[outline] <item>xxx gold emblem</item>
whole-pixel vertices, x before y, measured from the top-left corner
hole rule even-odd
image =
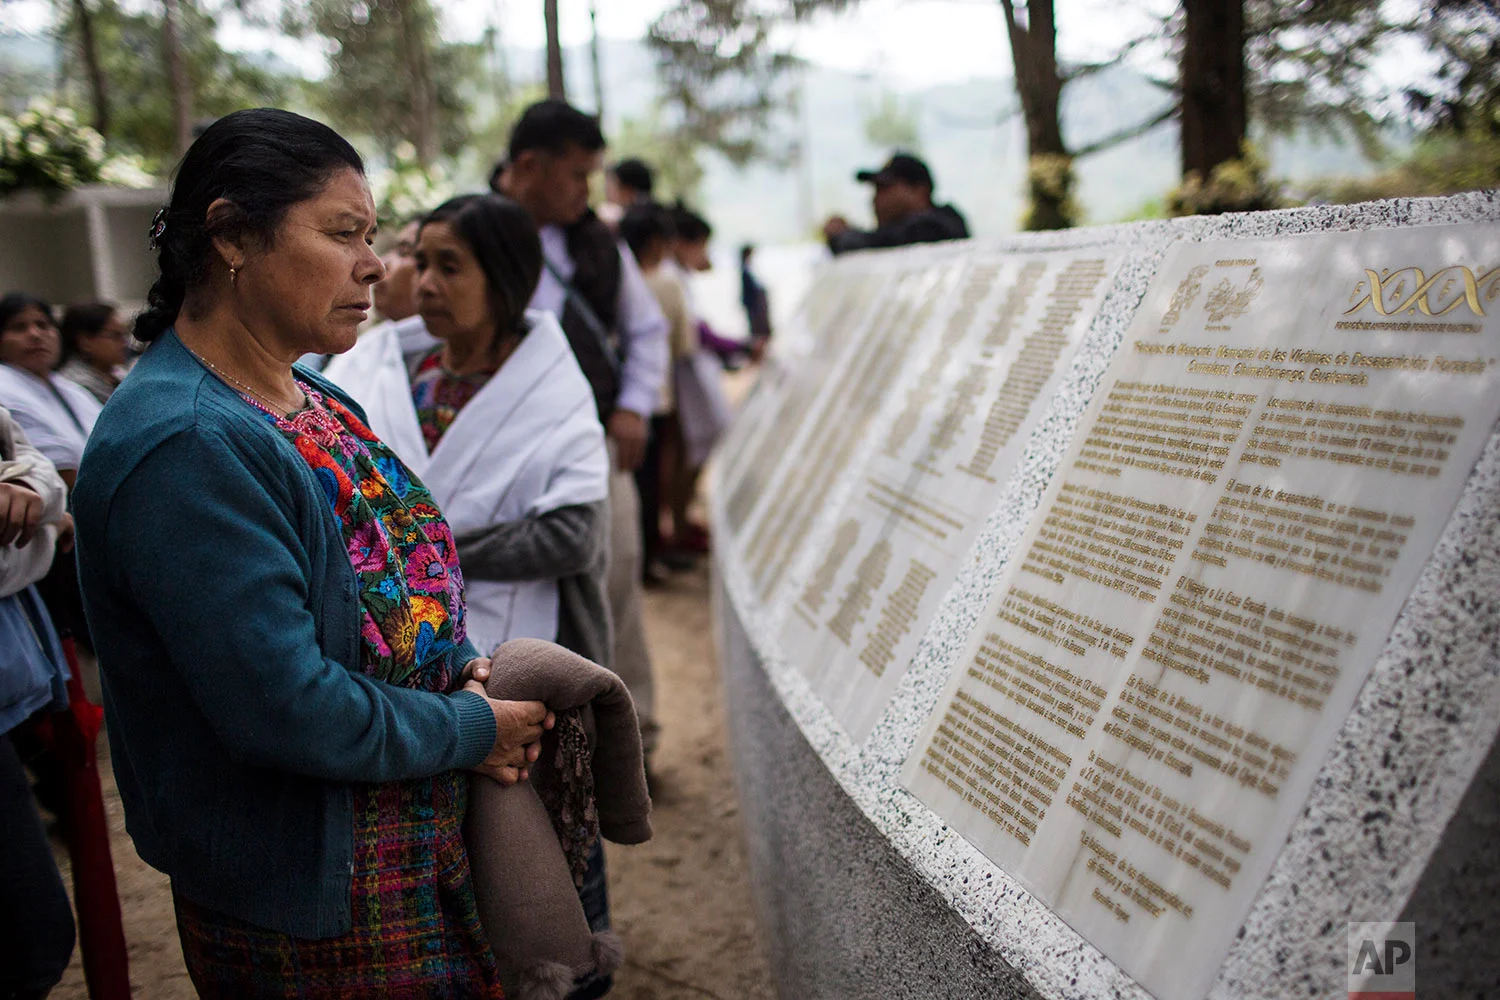
[[[1421,268],[1412,266],[1388,272],[1382,277],[1373,270],[1365,269],[1365,279],[1358,281],[1350,298],[1356,303],[1343,314],[1348,316],[1369,304],[1379,316],[1392,316],[1416,310],[1427,316],[1443,316],[1462,305],[1481,318],[1486,315],[1483,303],[1493,302],[1500,293],[1500,266],[1478,274],[1467,266],[1452,265],[1427,276]]]

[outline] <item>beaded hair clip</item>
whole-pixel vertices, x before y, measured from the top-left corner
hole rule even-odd
[[[148,232],[149,249],[154,252],[160,250],[160,241],[167,228],[167,208],[164,206],[157,211],[153,217],[151,226]]]

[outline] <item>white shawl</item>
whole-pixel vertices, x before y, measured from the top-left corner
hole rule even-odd
[[[370,427],[430,489],[456,535],[538,515],[557,508],[601,501],[607,498],[609,464],[592,392],[557,321],[547,312],[527,312],[530,330],[514,353],[458,415],[430,456],[427,452],[414,405],[402,342],[414,340],[393,325],[368,331],[349,352],[330,361],[324,375],[352,395],[366,410]],[[469,637],[483,654],[512,638],[556,639],[558,623],[558,588],[554,578],[516,582],[466,580]]]
[[[24,548],[13,544],[0,548],[0,598],[8,597],[43,578],[52,566],[58,524],[65,511],[66,487],[53,465],[30,444],[25,434],[4,407],[0,407],[0,483],[19,484],[36,492],[43,501],[42,527]]]
[[[9,410],[17,425],[23,430],[31,444],[60,470],[78,470],[87,439],[102,408],[101,404],[87,391],[69,380],[52,374],[45,380],[25,370],[8,365],[0,365],[0,404]]]

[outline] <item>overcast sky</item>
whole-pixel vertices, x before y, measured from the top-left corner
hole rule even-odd
[[[790,32],[795,51],[810,61],[851,71],[878,73],[896,86],[919,86],[980,76],[1009,76],[1009,54],[998,0],[864,0],[845,14],[823,16]],[[1145,22],[1140,6],[1160,7],[1171,0],[1123,3],[1118,0],[1057,0],[1060,50],[1068,58],[1099,57]],[[456,38],[475,38],[489,22],[497,20],[508,45],[538,49],[544,44],[543,0],[433,0],[443,14],[446,32]],[[656,16],[668,5],[668,0],[597,0],[600,33],[612,39],[640,39]],[[237,49],[270,47],[311,75],[322,73],[322,60],[316,48],[237,27],[223,32],[223,42]],[[0,30],[44,31],[53,13],[49,0],[14,0],[0,5]],[[585,45],[590,33],[587,0],[559,0],[564,45]],[[124,0],[129,7],[144,0]]]

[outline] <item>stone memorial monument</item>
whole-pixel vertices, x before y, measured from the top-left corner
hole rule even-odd
[[[1489,194],[1118,226],[851,256],[824,269],[716,460],[713,493],[720,635],[744,812],[767,941],[784,997],[1325,997],[1404,986],[1392,962],[1428,996],[1477,996],[1500,989],[1492,942],[1500,923],[1500,438],[1500,196]],[[1415,946],[1366,962],[1371,935]]]

